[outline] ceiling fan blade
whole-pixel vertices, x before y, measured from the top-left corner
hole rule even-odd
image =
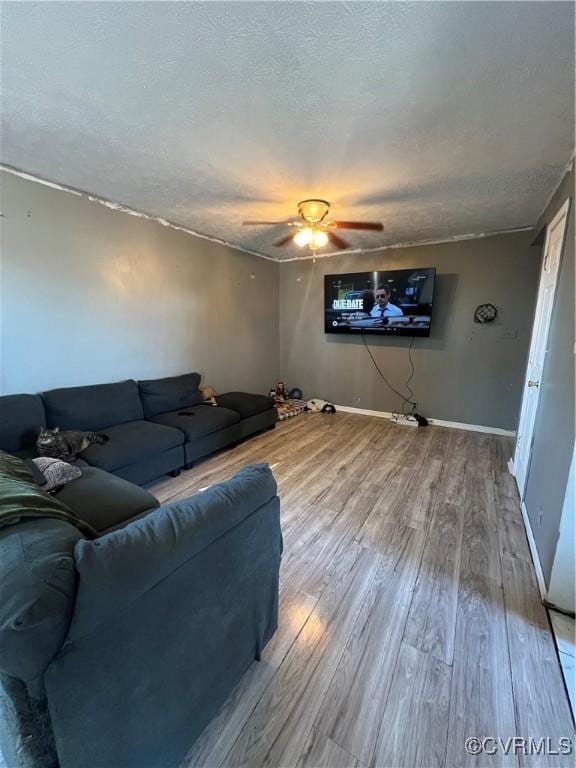
[[[344,229],[371,230],[378,231],[383,231],[383,224],[379,222],[369,222],[347,221],[335,221],[331,223],[333,223],[337,228]]]
[[[292,231],[291,233],[287,235],[273,243],[273,247],[282,247],[286,245],[293,240],[294,234]]]
[[[241,223],[245,226],[250,226],[271,225],[275,225],[290,224],[293,222],[289,220],[279,221],[268,221],[250,220],[246,220]]]
[[[344,250],[350,247],[350,244],[345,241],[345,240],[341,238],[332,231],[328,230],[326,233],[331,243],[335,246],[340,250]]]

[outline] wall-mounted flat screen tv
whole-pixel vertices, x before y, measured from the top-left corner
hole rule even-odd
[[[425,268],[395,270],[329,275],[325,275],[325,333],[407,336],[430,336],[435,276],[435,267]]]

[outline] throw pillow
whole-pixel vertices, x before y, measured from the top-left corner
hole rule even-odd
[[[49,492],[61,487],[78,478],[82,475],[81,469],[61,460],[47,457],[40,457],[32,460],[46,479],[46,483],[42,486],[42,490]]]
[[[47,481],[45,477],[35,463],[33,459],[24,459],[25,466],[30,472],[34,481],[37,485],[41,487],[45,486]]]

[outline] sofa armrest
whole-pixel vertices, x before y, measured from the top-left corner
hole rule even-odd
[[[267,464],[258,464],[245,467],[227,481],[181,501],[161,507],[148,515],[94,541],[79,541],[75,549],[76,566],[79,577],[78,595],[68,639],[73,641],[88,634],[167,577],[232,529],[276,497],[277,487],[273,474]]]

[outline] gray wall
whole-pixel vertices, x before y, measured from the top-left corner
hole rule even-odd
[[[438,268],[431,338],[416,338],[413,351],[416,370],[414,386],[419,412],[433,418],[513,430],[516,426],[538,278],[539,252],[529,247],[530,233],[518,233],[455,243],[415,247],[361,255],[355,254],[280,264],[280,343],[282,376],[290,386],[300,386],[308,397],[322,397],[342,405],[385,411],[400,410],[401,402],[379,377],[360,338],[323,334],[323,278],[325,274],[430,266]],[[409,339],[375,339],[371,336],[368,341],[378,363],[396,388],[401,389],[409,373],[408,351]],[[491,302],[497,306],[499,314],[495,322],[485,326],[473,323],[473,314],[477,304]]]
[[[558,210],[568,197],[573,197],[567,224],[565,244],[558,279],[539,400],[532,453],[524,500],[546,582],[548,584],[559,534],[560,522],[575,441],[575,373],[574,369],[575,319],[575,252],[574,175],[565,178],[546,211],[538,227],[551,222]]]
[[[53,387],[168,375],[195,370],[221,392],[231,389],[266,392],[278,376],[278,265],[165,227],[160,224],[113,211],[80,197],[1,173],[3,196],[1,286],[1,393],[34,392]]]

